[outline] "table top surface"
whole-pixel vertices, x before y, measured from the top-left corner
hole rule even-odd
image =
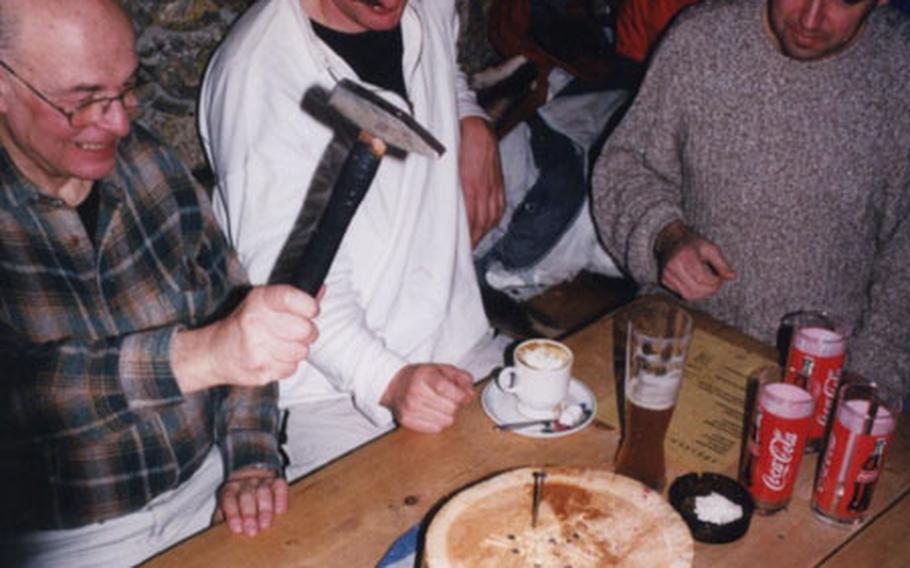
[[[458,490],[478,480],[515,467],[559,464],[610,469],[620,434],[616,428],[598,419],[581,432],[560,438],[536,439],[496,430],[480,405],[480,384],[474,401],[460,413],[455,425],[437,435],[421,434],[398,428],[291,485],[289,513],[277,518],[273,527],[254,538],[233,535],[221,524],[152,559],[147,566],[374,566],[397,538]],[[910,429],[903,419],[898,427],[866,521],[858,526],[836,526],[820,521],[810,510],[809,503],[816,458],[808,454],[804,459],[790,506],[779,514],[753,517],[749,532],[739,541],[723,545],[695,544],[695,566],[844,566],[867,565],[898,566],[910,551],[902,512],[910,512]],[[613,332],[614,313],[563,340],[575,353],[573,375],[590,387],[600,404],[615,404]],[[696,327],[737,346],[773,359],[776,351],[704,315],[695,313]],[[668,463],[668,479],[685,472]]]

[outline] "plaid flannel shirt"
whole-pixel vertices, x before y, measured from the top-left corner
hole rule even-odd
[[[203,325],[245,285],[245,274],[213,220],[208,199],[179,161],[147,132],[137,127],[120,144],[115,171],[92,188],[102,193],[95,249],[75,209],[40,192],[18,172],[5,152],[0,152],[0,389],[0,500],[7,510],[3,524],[14,523],[14,530],[68,528],[116,517],[141,508],[160,493],[176,488],[194,473],[215,442],[219,445],[227,473],[244,466],[281,467],[277,438],[279,419],[276,388],[218,388],[183,396],[170,366],[171,341],[179,328]]]

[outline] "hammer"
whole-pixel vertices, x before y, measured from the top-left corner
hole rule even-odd
[[[327,200],[309,194],[280,254],[270,277],[270,283],[284,283],[293,285],[311,295],[315,295],[322,285],[352,218],[374,179],[380,163],[389,146],[434,158],[441,157],[446,148],[410,116],[371,91],[347,79],[341,79],[329,96],[328,105],[359,128],[358,136],[341,167]],[[317,222],[314,233],[311,225]]]

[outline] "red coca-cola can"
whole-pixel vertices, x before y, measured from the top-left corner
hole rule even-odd
[[[874,490],[883,468],[884,462],[901,408],[900,397],[869,382],[852,382],[841,387],[824,451],[819,460],[811,507],[822,519],[838,523],[860,522],[869,508]]]
[[[811,418],[816,403],[808,391],[795,385],[777,382],[761,385],[758,395],[756,407],[750,429],[748,444],[739,478],[753,496],[757,513],[768,514],[785,508],[789,503],[809,432]]]
[[[792,326],[792,337],[788,353],[784,378],[784,382],[797,385],[808,390],[816,401],[816,406],[813,413],[807,446],[809,450],[816,451],[820,448],[826,431],[827,419],[831,413],[845,360],[847,339],[849,335],[849,327],[838,319],[821,312],[806,311],[789,315],[784,318],[784,326]]]

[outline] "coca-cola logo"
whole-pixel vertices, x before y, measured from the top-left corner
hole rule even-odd
[[[774,491],[780,491],[784,488],[793,458],[798,437],[794,432],[783,432],[776,427],[772,433],[772,438],[769,444],[769,453],[772,459],[769,471],[765,472],[761,478],[766,487]]]
[[[822,467],[818,477],[819,481],[816,486],[816,490],[818,493],[822,493],[827,483],[825,483],[837,445],[837,436],[833,435],[828,438],[827,447],[822,464]]]
[[[829,400],[834,398],[836,394],[838,383],[838,378],[837,373],[832,371],[828,376],[825,382],[823,387],[823,391],[825,395]]]
[[[817,423],[823,426],[825,425],[836,395],[838,384],[838,378],[837,373],[832,371],[823,383],[822,391],[824,403],[823,406],[823,411],[816,416]]]

